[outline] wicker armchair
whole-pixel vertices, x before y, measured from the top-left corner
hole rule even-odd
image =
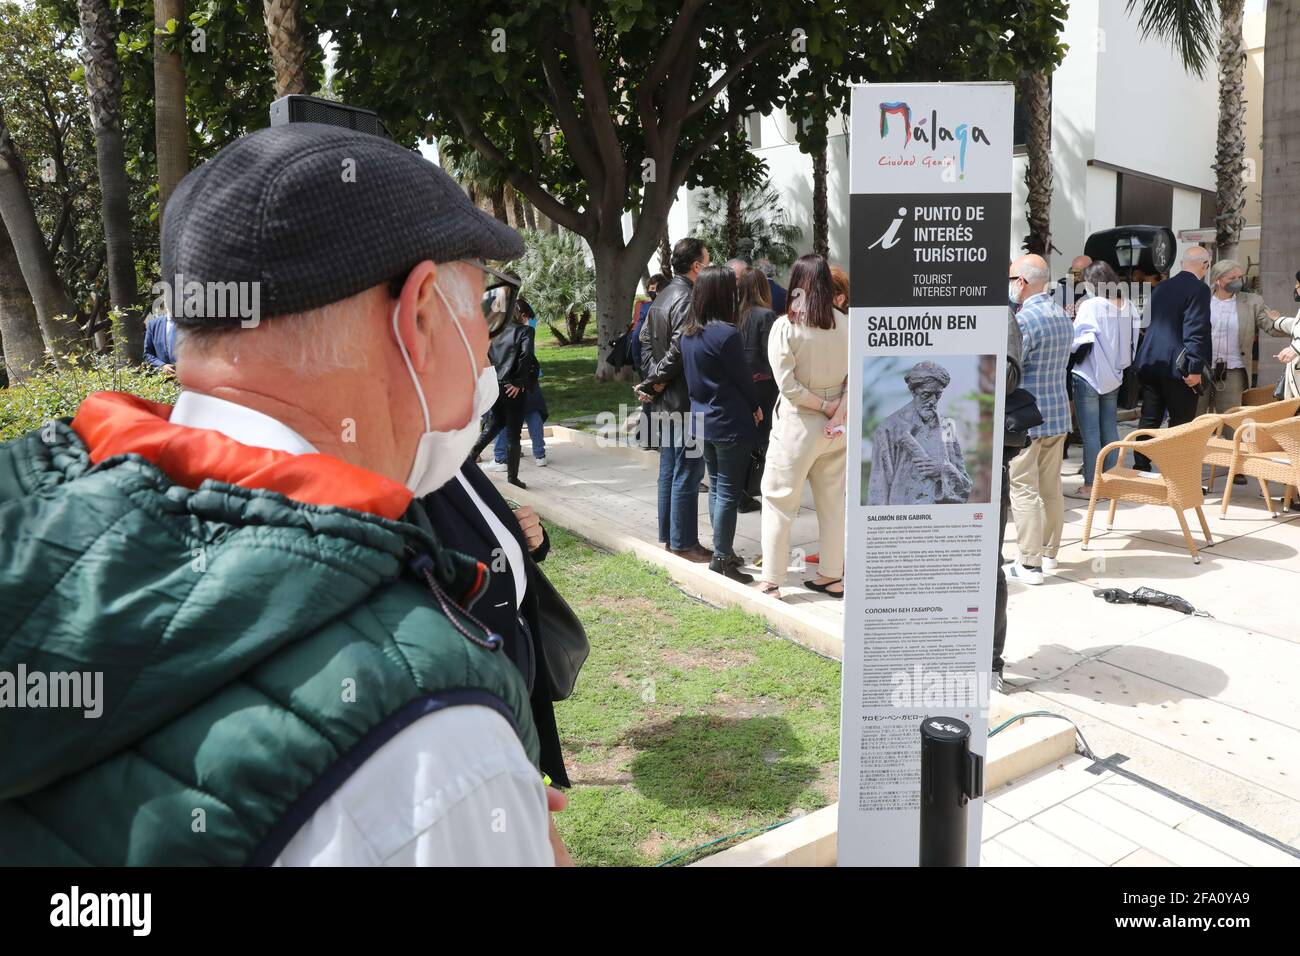
[[[1236,453],[1251,454],[1281,450],[1273,441],[1265,437],[1256,430],[1250,428],[1239,443],[1235,441],[1235,433],[1248,422],[1256,424],[1276,422],[1295,416],[1300,410],[1300,398],[1272,402],[1265,405],[1237,407],[1222,415],[1222,425],[1209,440],[1204,460],[1210,467],[1207,489],[1212,490],[1218,468],[1230,469]],[[1234,433],[1234,438],[1223,438],[1225,428]]]
[[[1222,504],[1222,513],[1226,515],[1233,487],[1232,479],[1239,473],[1257,479],[1271,515],[1278,516],[1266,482],[1273,481],[1282,483],[1286,486],[1283,509],[1290,511],[1295,488],[1300,482],[1300,417],[1293,417],[1280,421],[1253,425],[1257,445],[1276,444],[1277,451],[1262,450],[1251,454],[1240,450],[1247,444],[1241,436],[1250,429],[1240,428],[1234,436],[1235,448]]]
[[[1184,425],[1163,429],[1141,429],[1131,432],[1125,439],[1109,444],[1099,451],[1094,481],[1083,532],[1082,549],[1087,551],[1095,509],[1100,498],[1111,500],[1106,529],[1112,528],[1119,500],[1144,504],[1167,505],[1174,510],[1193,560],[1199,564],[1201,559],[1184,515],[1185,510],[1194,509],[1206,538],[1206,546],[1213,545],[1213,540],[1202,509],[1203,499],[1201,480],[1202,463],[1207,442],[1220,425],[1221,417],[1217,415],[1204,415]],[[1159,474],[1147,474],[1119,464],[1103,472],[1105,458],[1109,453],[1124,449],[1137,449],[1157,466]],[[1146,436],[1144,441],[1134,440]]]
[[[1261,406],[1269,404],[1275,401],[1275,389],[1270,386],[1265,386],[1246,389],[1243,393],[1242,402],[1242,406]]]

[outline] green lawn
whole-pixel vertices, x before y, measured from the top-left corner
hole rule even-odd
[[[636,405],[631,382],[596,382],[595,375],[597,350],[595,345],[562,347],[546,341],[551,335],[539,327],[537,341],[537,356],[543,373],[541,383],[549,411],[549,423],[558,424],[566,420],[608,412],[617,414],[621,403],[631,411]]]
[[[681,593],[663,571],[628,554],[612,554],[594,549],[563,529],[548,526],[553,546],[543,568],[583,620],[593,647],[573,696],[555,707],[573,786],[568,809],[557,815],[557,826],[579,865],[651,865],[740,830],[762,827],[833,802],[836,792],[839,712],[839,665],[765,631],[763,619],[734,608],[716,609]]]

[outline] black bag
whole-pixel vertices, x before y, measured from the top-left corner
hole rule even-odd
[[[529,586],[535,594],[537,601],[538,632],[535,636],[542,653],[542,662],[550,683],[552,701],[561,701],[569,697],[573,692],[579,672],[590,651],[590,644],[581,621],[535,563],[530,560]]]
[[[1022,388],[1017,388],[1007,394],[1004,407],[1005,421],[1004,445],[1008,448],[1024,448],[1030,443],[1029,429],[1045,423],[1033,394]]]
[[[632,331],[628,330],[615,341],[607,358],[607,362],[616,369],[620,369],[631,364],[631,351]]]

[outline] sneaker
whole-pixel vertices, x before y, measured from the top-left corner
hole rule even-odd
[[[1011,564],[1007,575],[1027,585],[1036,586],[1043,584],[1043,574],[1041,569],[1024,566],[1018,560]]]
[[[549,464],[545,455],[535,458],[534,462],[537,467],[545,467]]]
[[[1044,572],[1055,572],[1059,565],[1058,559],[1053,557],[1042,556],[1042,566],[1041,570]]]
[[[507,465],[504,461],[500,462],[495,461],[482,466],[482,470],[490,472],[505,472],[507,469]]]

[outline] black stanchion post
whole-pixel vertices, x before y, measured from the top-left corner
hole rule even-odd
[[[968,803],[983,794],[983,757],[970,751],[970,728],[963,720],[947,717],[926,717],[921,723],[921,781],[919,862],[921,866],[966,866],[967,860]]]

